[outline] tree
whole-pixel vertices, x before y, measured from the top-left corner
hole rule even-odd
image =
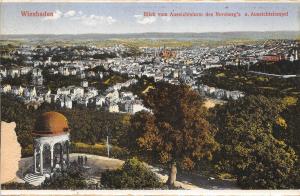
[[[300,99],[295,99],[295,103],[290,104],[281,114],[276,123],[274,128],[275,134],[279,139],[283,140],[288,144],[293,147],[293,148],[300,157],[300,130],[299,132],[300,124]]]
[[[289,97],[283,101],[287,104],[287,106],[285,110],[280,114],[281,116],[277,119],[273,129],[274,134],[276,138],[283,141],[294,149],[296,154],[297,154],[298,158],[295,168],[295,170],[291,178],[292,180],[295,188],[300,188],[300,134],[299,130],[300,126],[300,100],[296,98]]]
[[[266,189],[287,188],[292,188],[291,181],[291,177],[294,171],[297,158],[293,149],[288,146],[284,141],[276,139],[273,134],[273,126],[283,108],[278,99],[267,98],[263,96],[248,96],[237,101],[232,101],[225,105],[215,110],[215,123],[218,128],[216,136],[216,140],[220,143],[221,147],[217,157],[221,169],[237,176],[238,183],[244,188]]]
[[[146,112],[140,112],[135,114],[131,120],[131,128],[127,135],[128,140],[127,144],[131,151],[150,161],[159,163],[170,166],[169,177],[167,182],[169,186],[174,186],[178,166],[183,169],[191,169],[195,166],[195,161],[205,158],[212,159],[212,153],[216,150],[218,146],[214,139],[214,133],[212,128],[206,118],[207,110],[202,106],[203,101],[199,94],[189,87],[184,85],[178,86],[165,83],[157,83],[154,89],[151,90],[143,97],[145,106],[151,109],[152,113]]]
[[[109,170],[101,174],[101,183],[105,188],[116,189],[138,189],[161,188],[162,184],[156,174],[154,173],[141,162],[136,158],[134,158],[126,160],[121,169],[118,169],[113,171],[109,171]]]

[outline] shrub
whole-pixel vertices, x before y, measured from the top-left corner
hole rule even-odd
[[[39,186],[35,186],[31,185],[30,184],[26,182],[27,183],[22,183],[13,182],[9,183],[1,184],[1,189],[6,190],[24,190],[37,189],[41,188]]]
[[[71,164],[69,168],[60,172],[54,173],[52,177],[46,179],[41,186],[44,189],[85,189],[89,188],[84,177],[82,168],[79,167],[74,164]]]
[[[122,168],[112,171],[107,171],[103,173],[102,174],[101,179],[101,183],[105,188],[116,189],[149,189],[162,188],[163,185],[158,178],[155,173],[154,173],[141,162],[137,159],[136,158],[132,158],[127,160],[122,167]]]

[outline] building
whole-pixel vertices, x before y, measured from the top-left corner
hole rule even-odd
[[[117,90],[113,90],[115,91],[109,92],[108,95],[107,93],[105,97],[107,101],[108,100],[110,102],[118,102],[119,100],[119,92]]]
[[[32,75],[33,77],[42,76],[42,70],[39,68],[34,68],[32,71]]]
[[[69,76],[70,74],[69,68],[67,67],[60,67],[59,70],[60,74],[64,75],[65,76]]]
[[[135,100],[133,101],[129,101],[125,102],[124,109],[126,113],[135,114],[135,113],[143,110],[148,111],[148,109],[144,107],[144,106],[141,101]]]
[[[43,84],[43,76],[36,76],[38,77],[33,77],[32,80],[32,84],[38,86],[42,86]]]
[[[20,75],[24,75],[29,73],[30,72],[32,68],[28,66],[24,66],[20,68]]]
[[[119,111],[119,106],[115,103],[109,103],[111,104],[107,105],[106,110],[107,111],[111,113],[118,113]]]
[[[7,75],[11,76],[12,78],[19,77],[20,77],[20,68],[12,68],[7,71]]]
[[[173,51],[165,49],[161,51],[160,56],[161,57],[165,59],[174,58],[176,58],[176,51]]]
[[[81,82],[81,86],[84,87],[88,87],[88,81],[84,80],[82,81]]]
[[[284,59],[285,58],[281,55],[264,55],[262,58],[263,61],[270,62],[276,62]]]
[[[95,105],[98,106],[102,107],[105,102],[105,97],[103,96],[96,96],[94,100]]]
[[[293,49],[292,53],[289,57],[288,60],[294,62],[292,61],[297,61],[298,59],[298,50]]]
[[[0,68],[0,76],[4,78],[7,77],[7,69],[5,68]]]
[[[66,117],[60,113],[51,111],[42,114],[36,121],[35,127],[32,132],[34,144],[33,168],[31,173],[26,174],[24,180],[32,184],[37,185],[43,182],[46,178],[51,176],[54,171],[61,169],[69,165],[69,157],[70,139],[69,135],[70,131]]]
[[[36,88],[34,87],[30,88],[25,88],[23,92],[23,96],[26,97],[36,97],[37,95]]]
[[[66,107],[64,108],[72,109],[72,101],[71,97],[67,95],[64,95],[60,97],[58,103],[59,101],[59,104],[61,108]]]
[[[34,68],[32,71],[32,84],[38,86],[42,86],[43,84],[43,79],[42,70],[38,68]]]
[[[7,84],[3,86],[1,92],[6,93],[7,93],[11,92],[11,88],[12,90],[11,85]]]

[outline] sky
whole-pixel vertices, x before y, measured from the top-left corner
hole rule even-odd
[[[1,3],[1,34],[80,34],[93,33],[110,34],[156,32],[193,32],[197,33],[206,32],[256,31],[300,31],[300,3],[206,3],[200,3]],[[167,16],[163,17],[159,16],[145,17],[143,12],[168,13],[166,14],[183,12],[212,13],[218,12],[227,13],[234,13],[238,12],[242,15],[239,17],[229,17],[231,16],[219,17],[215,16],[211,17],[189,17]],[[243,15],[246,13],[252,12],[288,12],[288,16],[282,17],[249,17]],[[55,13],[53,17],[25,17],[21,15],[21,11],[41,12],[46,11]]]

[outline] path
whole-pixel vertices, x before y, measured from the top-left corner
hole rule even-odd
[[[223,180],[219,180],[217,179],[211,180],[207,177],[196,174],[178,173],[177,178],[175,185],[184,189],[239,189],[233,181]],[[87,165],[91,167],[91,170],[88,172],[93,176],[100,176],[101,172],[105,171],[107,169],[116,169],[122,166],[124,161],[118,159],[114,159],[101,156],[76,153],[74,153],[70,155],[70,160],[77,160],[77,156],[87,156]],[[151,170],[157,174],[160,179],[164,182],[166,182],[168,178],[167,173],[157,168],[149,166]]]

